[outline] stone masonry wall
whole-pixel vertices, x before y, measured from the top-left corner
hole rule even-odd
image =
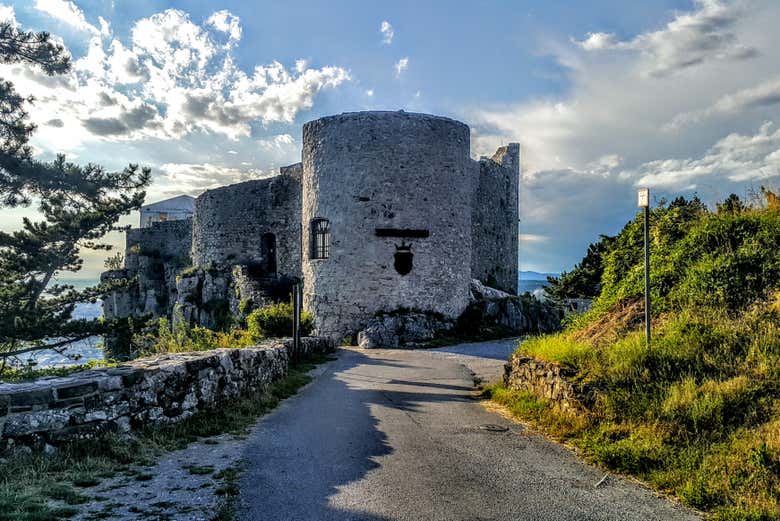
[[[262,243],[263,234],[274,233],[276,243],[277,273],[290,276],[300,276],[300,219],[301,209],[300,180],[301,164],[283,168],[279,175],[269,178],[249,181],[206,191],[196,199],[193,221],[193,262],[195,266],[206,267],[212,264],[220,269],[234,265],[263,265],[265,260]]]
[[[593,403],[595,399],[594,389],[587,385],[580,384],[572,381],[573,372],[557,364],[538,360],[515,352],[510,357],[508,362],[505,366],[504,382],[507,387],[513,390],[528,391],[533,393],[538,397],[550,402],[560,409],[567,412],[586,411]]]
[[[301,353],[292,353],[292,340],[269,341],[254,347],[161,355],[132,361],[113,368],[104,368],[79,372],[63,377],[52,377],[24,383],[0,384],[0,452],[21,445],[40,449],[74,440],[92,437],[105,432],[125,432],[145,426],[180,421],[199,411],[210,409],[247,393],[259,391],[287,375],[289,360],[311,354],[331,351],[334,345],[325,338],[302,338]]]
[[[479,180],[472,209],[472,242],[473,246],[472,263],[472,277],[489,286],[497,288],[512,294],[516,294],[518,285],[518,224],[519,144],[513,143],[499,149],[492,158],[482,158],[479,162]]]
[[[123,270],[108,271],[101,275],[101,280],[109,280],[115,278],[130,278],[137,277],[137,282],[134,286],[108,295],[103,304],[104,315],[108,318],[150,314],[157,316],[167,315],[176,299],[176,274],[181,268],[190,264],[190,253],[192,241],[192,219],[186,219],[153,223],[151,227],[132,229],[126,231],[125,266]]]
[[[358,332],[378,311],[392,311],[402,307],[437,312],[449,318],[457,317],[468,304],[471,275],[471,207],[478,166],[470,157],[470,130],[465,124],[447,118],[401,112],[348,113],[305,123],[303,130],[303,246],[304,306],[315,315],[317,333],[339,338]],[[330,258],[312,259],[309,251],[312,239],[310,222],[317,217],[330,220]],[[397,269],[399,255],[411,270],[404,274]]]

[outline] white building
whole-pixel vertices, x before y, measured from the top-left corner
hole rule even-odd
[[[142,206],[140,210],[140,228],[150,227],[153,223],[174,220],[182,220],[192,217],[193,213],[195,199],[187,195],[181,195],[172,198]]]

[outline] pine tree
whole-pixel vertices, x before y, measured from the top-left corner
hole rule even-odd
[[[144,189],[150,181],[150,169],[131,164],[120,172],[109,172],[97,165],[80,166],[66,161],[62,155],[52,162],[37,161],[33,156],[29,140],[35,129],[25,108],[35,100],[18,95],[11,82],[0,80],[0,205],[8,207],[27,206],[36,203],[42,220],[35,222],[25,218],[20,229],[12,233],[0,232],[0,369],[9,357],[41,349],[62,350],[75,341],[110,331],[115,325],[101,320],[72,320],[72,313],[77,303],[96,299],[128,281],[119,281],[79,291],[72,286],[52,283],[60,272],[77,272],[84,264],[79,255],[80,249],[107,250],[111,247],[101,241],[107,232],[120,229],[117,224],[120,217],[140,207],[145,197]],[[54,43],[48,33],[24,32],[7,23],[0,23],[0,62],[37,66],[49,75],[68,73],[71,67],[69,55],[62,45]]]

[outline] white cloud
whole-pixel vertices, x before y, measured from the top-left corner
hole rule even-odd
[[[409,64],[409,60],[408,57],[404,57],[399,60],[394,66],[396,77],[400,77],[401,74],[407,69]]]
[[[227,10],[222,10],[212,14],[206,21],[206,26],[212,26],[217,30],[227,34],[231,43],[237,42],[241,39],[242,31],[239,17],[232,14]]]
[[[695,34],[711,35],[715,28],[728,29],[729,37],[712,38],[721,45],[712,44],[713,55],[699,63],[695,74],[646,75],[646,70],[658,70],[644,53],[630,53],[618,57],[582,49],[582,45],[556,46],[552,52],[571,80],[567,94],[488,109],[479,108],[466,112],[465,119],[474,123],[473,143],[476,155],[489,155],[502,143],[514,140],[523,144],[523,166],[527,176],[539,171],[569,169],[576,172],[593,172],[600,157],[619,156],[621,172],[633,171],[643,164],[663,158],[678,157],[702,158],[723,138],[738,129],[746,136],[765,120],[780,122],[779,89],[776,64],[780,56],[780,35],[770,22],[780,16],[780,4],[769,0],[754,0],[752,10],[738,8],[743,2],[725,3],[714,1],[698,2],[696,11],[679,13],[661,30],[638,34],[628,42],[658,42],[664,38],[692,43],[679,35],[685,27]],[[722,60],[718,57],[724,47],[744,45],[757,51],[751,60]],[[674,134],[659,131],[676,119],[677,126],[683,121],[701,119],[703,124],[691,129],[682,128]],[[590,35],[588,47],[605,46],[614,39]],[[653,51],[664,69],[674,61],[668,54]],[[708,122],[702,115],[717,114],[729,116]],[[608,165],[599,170],[603,172],[617,169]]]
[[[14,81],[19,92],[34,95],[38,101],[30,110],[32,119],[40,125],[56,114],[63,123],[61,128],[51,127],[36,136],[44,146],[50,145],[55,149],[78,147],[86,141],[97,139],[113,141],[153,137],[165,139],[178,138],[196,132],[218,133],[233,139],[251,135],[251,123],[292,123],[299,112],[312,106],[316,95],[324,89],[334,88],[351,79],[347,70],[337,66],[310,67],[305,60],[298,60],[291,69],[275,61],[246,72],[235,65],[232,44],[220,45],[209,35],[208,28],[226,32],[234,44],[240,36],[239,20],[226,11],[215,12],[203,26],[194,23],[185,12],[170,9],[136,21],[131,28],[129,42],[92,35],[86,55],[74,61],[73,71],[65,76],[49,77],[28,66],[0,66],[0,73]],[[62,5],[60,0],[43,6]],[[111,31],[106,22],[104,32]]]
[[[550,238],[547,236],[535,234],[526,234],[522,233],[518,235],[520,241],[537,243],[543,242],[547,242]]]
[[[394,30],[392,26],[387,20],[381,22],[380,27],[380,31],[383,37],[382,39],[382,43],[387,45],[391,44],[394,37]]]
[[[756,49],[741,42],[733,29],[738,18],[744,14],[743,2],[737,1],[703,0],[695,0],[698,10],[688,13],[681,13],[660,30],[643,33],[630,40],[620,42],[614,34],[601,32],[589,33],[585,40],[577,42],[586,51],[603,51],[607,50],[636,51],[644,57],[640,66],[645,74],[656,76],[671,74],[711,60],[736,60],[755,57]]]
[[[695,189],[699,181],[710,183],[721,183],[725,180],[734,182],[747,181],[759,181],[780,175],[780,130],[771,131],[772,123],[764,123],[756,134],[752,135],[731,134],[720,140],[700,158],[656,160],[643,164],[635,171],[624,173],[633,178],[639,177],[635,184],[652,187],[676,187],[685,186]]]
[[[367,96],[372,97],[374,96],[374,90],[372,89],[367,89],[365,92],[365,93]]]
[[[598,32],[596,33],[588,33],[586,40],[575,42],[584,49],[590,51],[608,49],[617,47],[618,42],[614,34]]]
[[[68,0],[35,0],[34,8],[49,15],[78,30],[88,32],[97,35],[101,34],[101,31],[87,21],[83,11],[74,3]],[[104,24],[101,23],[101,29]]]
[[[111,27],[109,22],[101,16],[99,16],[98,19],[100,27],[100,35],[104,37],[109,37],[111,34]]]
[[[615,233],[635,212],[635,186],[649,184],[659,196],[691,195],[694,190],[708,203],[761,184],[776,186],[780,181],[780,89],[777,64],[780,59],[780,33],[775,26],[780,16],[780,3],[773,0],[736,0],[729,2],[698,2],[692,11],[675,13],[665,25],[625,38],[593,32],[580,42],[547,42],[545,49],[556,61],[569,81],[563,93],[492,107],[478,107],[460,112],[463,120],[472,123],[472,145],[475,155],[492,155],[497,147],[510,141],[520,141],[522,178],[520,208],[522,233],[556,237],[543,249],[521,249],[521,259],[553,270],[562,268],[560,259],[568,259],[572,266],[600,233]]]
[[[9,23],[13,26],[18,28],[19,24],[16,19],[15,14],[14,7],[0,4],[0,21]]]
[[[676,130],[684,126],[694,124],[713,116],[735,114],[750,109],[767,107],[780,104],[780,79],[776,78],[771,80],[763,82],[756,86],[748,88],[722,96],[713,104],[705,109],[686,112],[679,114],[663,128],[667,130]]]
[[[185,193],[196,196],[206,190],[253,179],[268,177],[276,173],[271,171],[267,172],[257,169],[243,169],[206,163],[195,164],[191,163],[166,163],[160,166],[163,177],[157,187],[171,187],[162,191],[159,195],[169,195]]]
[[[267,139],[258,140],[258,144],[262,147],[268,149],[280,149],[295,145],[295,141],[293,137],[289,134],[280,134]]]

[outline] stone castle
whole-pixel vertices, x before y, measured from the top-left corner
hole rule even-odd
[[[105,272],[102,280],[136,277],[137,283],[130,289],[115,293],[103,302],[106,317],[135,315],[172,316],[208,327],[219,327],[225,317],[274,301],[288,299],[291,284],[302,281],[304,308],[314,314],[316,333],[340,339],[360,332],[378,315],[408,309],[455,320],[469,306],[472,279],[511,294],[517,293],[519,144],[501,147],[492,158],[470,159],[470,128],[449,118],[400,111],[347,113],[307,122],[303,128],[302,162],[281,169],[277,175],[205,191],[195,200],[192,219],[166,221],[127,231],[124,269]]]

